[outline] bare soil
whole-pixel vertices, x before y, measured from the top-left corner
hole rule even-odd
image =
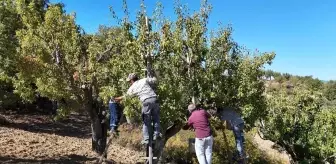
[[[52,116],[39,113],[22,113],[3,111],[0,114],[0,163],[63,163],[95,163],[97,159],[98,155],[91,151],[91,134],[90,123],[86,116],[82,114],[74,113],[64,120],[58,121],[53,121]],[[145,154],[140,144],[141,138],[141,131],[139,127],[135,127],[124,125],[121,128],[120,136],[113,142],[108,151],[108,155],[109,163],[132,164],[141,162],[140,158]],[[265,154],[276,159],[282,159],[283,163],[290,163],[287,155],[272,148],[274,144],[271,141],[263,140],[257,134],[253,140]]]
[[[290,164],[290,160],[289,156],[285,152],[281,152],[273,148],[275,145],[275,143],[269,140],[264,140],[256,133],[253,139],[254,142],[261,151],[268,156],[273,159],[282,159],[280,160],[284,163],[282,164]]]
[[[0,114],[0,141],[0,163],[83,163],[95,163],[98,156],[93,152],[91,150],[90,124],[84,115],[76,114],[71,114],[69,118],[57,122],[53,121],[51,116],[38,114],[20,114],[7,112]],[[108,151],[108,159],[112,161],[109,163],[137,163],[139,160],[142,153],[138,151],[121,146],[113,142]]]

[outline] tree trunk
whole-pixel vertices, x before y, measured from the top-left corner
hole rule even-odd
[[[298,159],[296,154],[293,148],[291,148],[293,147],[281,141],[279,142],[274,142],[276,143],[285,149],[286,154],[288,154],[289,158],[291,164],[297,163]]]
[[[102,155],[104,151],[106,146],[107,136],[107,128],[108,128],[106,119],[105,121],[104,119],[103,110],[104,109],[102,104],[95,99],[93,98],[91,89],[85,89],[85,95],[86,101],[85,108],[88,113],[90,117],[91,122],[92,138],[92,150],[100,155]]]
[[[90,120],[92,121],[91,125],[92,133],[92,150],[99,154],[100,155],[104,152],[106,145],[106,133],[108,133],[104,130],[104,126],[101,123],[99,119],[94,119],[96,120]],[[106,132],[104,136],[104,131]]]

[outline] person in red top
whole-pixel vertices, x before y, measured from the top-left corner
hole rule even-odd
[[[189,104],[188,109],[191,114],[186,125],[185,125],[183,129],[187,129],[191,127],[196,130],[195,131],[196,136],[195,141],[195,149],[197,158],[199,163],[202,164],[211,164],[212,154],[213,138],[211,129],[209,119],[211,116],[206,110],[199,108],[197,108],[195,104]]]

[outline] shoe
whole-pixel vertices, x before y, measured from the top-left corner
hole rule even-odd
[[[116,130],[112,129],[108,132],[111,134],[115,132],[115,131]]]
[[[153,137],[153,141],[155,141],[161,138],[161,135],[159,134],[155,134]]]
[[[145,145],[149,144],[149,139],[143,139],[141,142],[141,144]]]
[[[113,130],[109,130],[107,136],[112,136],[115,132]]]

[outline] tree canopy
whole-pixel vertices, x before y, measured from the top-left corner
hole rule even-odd
[[[101,143],[104,139],[104,132],[101,128],[101,112],[97,105],[100,99],[106,103],[112,97],[125,93],[130,85],[124,80],[130,72],[136,72],[144,78],[147,59],[151,58],[152,66],[159,81],[158,85],[154,87],[158,93],[161,107],[161,117],[162,131],[164,135],[161,146],[157,152],[159,156],[167,140],[179,131],[186,118],[186,107],[191,102],[196,102],[206,107],[208,102],[214,102],[217,107],[232,107],[241,113],[247,124],[247,130],[252,129],[257,123],[266,138],[277,142],[290,152],[295,161],[312,161],[316,159],[326,159],[335,153],[335,103],[335,81],[324,83],[309,76],[303,77],[263,70],[266,64],[271,64],[275,56],[275,52],[266,52],[252,51],[242,47],[232,37],[233,30],[231,26],[220,27],[216,30],[209,31],[207,26],[212,7],[207,0],[202,0],[199,11],[191,14],[188,9],[177,0],[175,4],[175,10],[176,20],[168,20],[163,13],[163,6],[158,2],[153,14],[146,13],[146,5],[141,1],[140,10],[136,15],[136,20],[131,21],[126,0],[123,1],[124,14],[120,17],[111,9],[113,16],[119,23],[114,26],[101,26],[96,34],[88,34],[76,23],[74,14],[65,13],[63,3],[51,4],[47,1],[41,0],[0,0],[0,73],[1,105],[8,99],[8,95],[17,96],[27,101],[34,101],[36,93],[57,101],[66,100],[60,104],[59,116],[66,116],[70,111],[81,110],[87,113],[92,123],[92,134],[93,142]],[[128,99],[122,103],[129,112],[133,110],[140,112],[139,101],[132,99]],[[271,90],[264,90],[269,82],[262,77],[271,77],[281,86]],[[127,111],[126,115],[132,115]]]

